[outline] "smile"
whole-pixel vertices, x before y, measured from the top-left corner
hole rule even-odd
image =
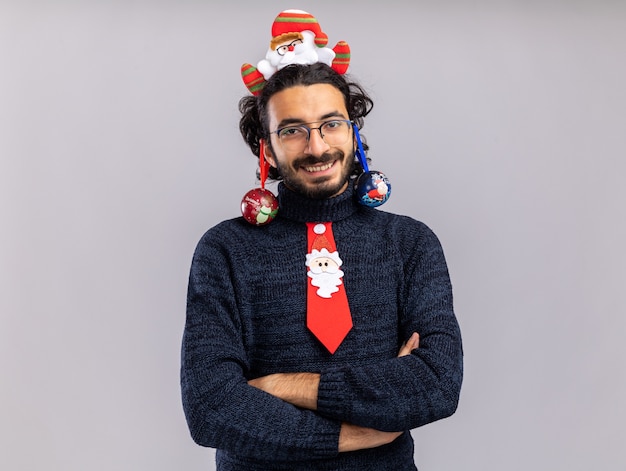
[[[305,166],[303,167],[306,171],[311,173],[316,172],[321,172],[329,169],[333,166],[334,162],[332,162],[319,166]]]

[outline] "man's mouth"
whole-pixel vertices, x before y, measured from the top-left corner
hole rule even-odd
[[[316,172],[321,172],[329,169],[333,166],[334,162],[334,161],[331,162],[314,166],[303,166],[304,170],[311,173]]]

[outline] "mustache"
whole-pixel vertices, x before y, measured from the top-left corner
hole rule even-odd
[[[329,163],[335,160],[342,160],[345,154],[340,150],[336,150],[327,152],[319,156],[307,155],[301,157],[294,160],[293,165],[296,167],[306,166],[310,166]]]

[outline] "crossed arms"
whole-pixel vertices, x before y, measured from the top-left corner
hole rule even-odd
[[[320,379],[320,374],[314,373],[277,373],[247,381],[249,384],[291,404],[304,409],[317,410],[318,390]],[[376,447],[389,443],[396,439],[403,432],[387,432],[343,422],[340,429],[338,452],[344,452]],[[406,356],[419,347],[419,334],[415,333],[402,346],[397,357]]]

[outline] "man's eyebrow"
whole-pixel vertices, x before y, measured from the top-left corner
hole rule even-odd
[[[293,125],[297,125],[321,122],[334,118],[337,119],[348,119],[344,114],[338,111],[333,111],[320,116],[319,120],[313,121],[305,121],[301,119],[297,118],[285,118],[279,122],[277,128],[279,129],[283,127]]]

